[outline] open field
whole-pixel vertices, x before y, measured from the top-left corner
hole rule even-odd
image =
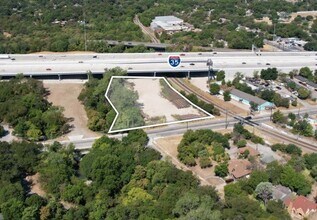
[[[50,95],[47,97],[49,102],[51,102],[56,106],[60,106],[64,108],[64,112],[65,117],[69,118],[73,118],[73,121],[69,123],[73,126],[72,131],[59,139],[63,140],[72,139],[94,137],[100,136],[101,135],[88,129],[87,127],[88,119],[84,107],[77,98],[84,86],[83,83],[73,83],[75,82],[67,83],[56,83],[53,81],[44,81],[44,87],[50,91]]]

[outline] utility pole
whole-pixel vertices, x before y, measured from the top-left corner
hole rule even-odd
[[[211,72],[211,68],[213,65],[213,61],[209,58],[207,61],[206,65],[208,66],[208,81],[209,83]]]
[[[226,108],[226,116],[225,129],[227,129],[228,125],[228,110]]]

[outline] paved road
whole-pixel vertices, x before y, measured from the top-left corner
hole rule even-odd
[[[228,78],[236,72],[242,72],[247,75],[251,74],[256,70],[265,69],[269,67],[277,67],[278,69],[286,72],[294,69],[298,69],[304,66],[309,66],[312,70],[317,68],[316,52],[299,52],[295,53],[289,52],[273,52],[262,53],[258,56],[251,52],[221,52],[215,53],[210,53],[182,53],[182,64],[177,68],[171,68],[167,62],[168,57],[171,53],[164,53],[110,54],[46,54],[14,55],[9,55],[15,60],[7,59],[0,59],[0,76],[9,76],[21,73],[28,75],[85,74],[89,71],[96,73],[103,73],[106,68],[120,67],[127,70],[130,73],[176,72],[184,72],[207,71],[206,60],[212,58],[214,65],[214,69],[224,69],[228,75]]]
[[[223,129],[227,126],[229,128],[231,127],[240,120],[233,118],[226,119],[217,119],[205,120],[197,122],[176,124],[172,125],[154,128],[150,129],[146,129],[147,135],[148,133],[149,138],[165,137],[168,136],[177,135],[185,133],[189,129],[193,130],[204,129],[209,129],[216,130]],[[90,149],[92,145],[96,138],[73,141],[72,142],[75,146],[76,149],[81,150],[85,150]],[[266,113],[261,115],[255,116],[252,121],[259,124],[264,123],[270,121],[270,113]],[[303,109],[299,112],[302,116],[306,113],[311,114],[317,114],[317,107],[313,107],[309,109]],[[298,109],[294,109],[290,110],[283,111],[285,115],[291,112],[298,113]],[[120,134],[115,135],[109,135],[112,137],[120,138],[124,135]],[[64,141],[63,144],[68,144],[72,141]]]

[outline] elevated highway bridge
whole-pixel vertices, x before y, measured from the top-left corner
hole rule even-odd
[[[117,67],[127,70],[128,74],[135,75],[145,75],[152,76],[155,74],[190,74],[194,75],[208,72],[207,60],[211,59],[213,63],[212,69],[215,71],[220,70],[224,70],[227,74],[227,78],[233,77],[236,72],[241,72],[247,75],[252,75],[254,71],[259,71],[271,67],[276,67],[278,70],[286,72],[306,66],[316,70],[317,66],[317,57],[315,52],[263,52],[259,53],[249,52],[207,52],[205,53],[132,53],[110,54],[84,53],[57,53],[19,54],[10,54],[8,58],[4,58],[0,59],[0,76],[5,78],[14,76],[20,73],[26,76],[35,77],[47,77],[51,76],[60,77],[67,77],[72,76],[75,78],[87,77],[87,72],[94,74],[103,74],[106,69]],[[170,67],[167,61],[169,55],[180,55],[182,62],[177,68]]]

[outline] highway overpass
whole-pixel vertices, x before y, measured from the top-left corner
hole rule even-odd
[[[286,72],[306,66],[316,70],[317,59],[316,52],[263,52],[259,53],[249,52],[212,52],[198,53],[123,53],[117,54],[77,53],[43,53],[22,55],[18,54],[11,54],[9,59],[0,59],[0,77],[12,77],[19,73],[23,73],[23,75],[32,77],[63,76],[86,77],[88,70],[93,74],[103,74],[106,69],[117,67],[127,70],[128,74],[135,75],[147,75],[151,76],[155,73],[158,74],[162,73],[166,74],[193,73],[208,73],[207,59],[213,60],[213,70],[225,70],[227,74],[227,78],[232,78],[236,72],[241,72],[247,75],[252,75],[254,71],[268,68],[269,67],[275,67],[282,71]],[[170,67],[167,61],[169,55],[181,55],[182,61],[181,65],[176,68]]]

